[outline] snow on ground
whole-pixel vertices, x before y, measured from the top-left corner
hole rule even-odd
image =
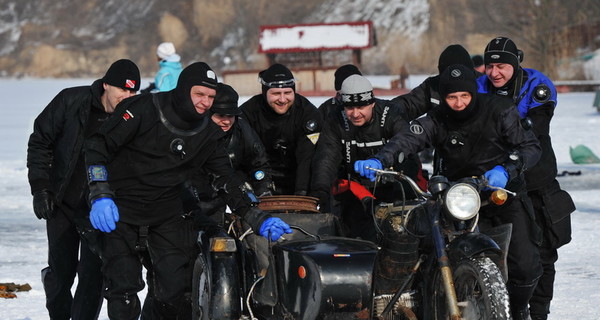
[[[0,282],[30,283],[32,291],[19,293],[17,299],[0,299],[0,319],[17,320],[34,320],[49,319],[45,307],[45,297],[40,277],[40,270],[46,266],[47,247],[44,222],[36,219],[32,212],[25,159],[27,142],[34,118],[62,88],[79,85],[90,85],[93,79],[56,80],[52,79],[0,79],[0,95],[2,99],[0,125],[0,241]],[[561,94],[551,129],[554,146],[558,161],[559,171],[582,171],[581,175],[560,177],[561,184],[574,198],[578,209],[573,216],[573,241],[558,251],[560,256],[557,266],[556,294],[552,307],[551,319],[570,320],[600,319],[600,313],[595,308],[600,298],[600,275],[597,266],[600,259],[600,232],[595,228],[600,228],[600,165],[577,165],[570,162],[569,147],[584,144],[600,156],[600,141],[597,134],[600,123],[600,114],[591,106],[594,98],[594,92]],[[318,106],[327,97],[309,98]],[[99,319],[107,319],[105,306]],[[374,84],[382,78],[373,77]]]

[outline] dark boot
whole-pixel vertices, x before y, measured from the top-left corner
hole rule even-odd
[[[509,298],[511,307],[511,313],[513,317],[513,320],[531,320],[529,312],[529,301],[532,295],[538,281],[528,284],[516,284],[510,281],[507,285],[507,290],[509,294]]]
[[[532,320],[531,316],[530,318],[529,310],[527,307],[517,310],[516,310],[511,307],[511,312],[513,320]]]
[[[550,302],[542,303],[538,301],[534,301],[535,296],[532,298],[530,302],[530,312],[532,320],[547,320],[548,316],[550,312]]]
[[[548,315],[546,314],[531,314],[531,319],[534,320],[546,320],[548,319]]]

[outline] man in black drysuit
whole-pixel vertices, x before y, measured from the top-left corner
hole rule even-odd
[[[102,281],[100,257],[90,249],[98,244],[94,243],[96,236],[88,222],[89,206],[87,200],[87,182],[84,165],[83,149],[84,141],[104,123],[120,101],[134,95],[140,86],[140,73],[138,67],[130,60],[122,59],[113,63],[107,71],[104,77],[95,81],[91,85],[64,89],[54,98],[35,120],[34,130],[29,139],[27,156],[28,176],[33,196],[33,208],[37,218],[46,220],[48,243],[48,266],[42,270],[42,280],[46,296],[46,305],[51,319],[97,319],[102,305]],[[78,282],[74,295],[70,292],[76,275]]]
[[[354,173],[353,166],[355,161],[373,157],[395,134],[408,127],[408,123],[402,116],[400,106],[392,102],[375,98],[372,85],[365,77],[354,73],[343,81],[340,91],[341,105],[332,108],[326,119],[327,125],[322,132],[313,161],[313,169],[311,183],[311,195],[319,198],[321,206],[327,207],[330,190],[335,189],[337,194],[335,198],[340,201],[342,222],[349,236],[374,241],[378,241],[372,213],[373,195],[379,201],[391,202],[402,199],[402,188],[399,182],[385,181],[377,184]],[[421,175],[420,162],[416,155],[409,155],[400,164],[397,158],[393,167],[414,179],[425,181]],[[404,191],[408,199],[414,199],[415,195],[410,186],[406,185]],[[358,192],[361,184],[368,192]]]
[[[163,319],[192,319],[191,291],[193,262],[197,251],[195,247],[196,235],[191,222],[184,213],[182,202],[182,185],[196,169],[204,168],[216,177],[214,185],[228,198],[228,204],[258,233],[275,240],[285,233],[292,233],[288,225],[251,206],[256,200],[253,194],[245,191],[230,165],[225,150],[218,141],[225,134],[207,115],[216,94],[217,80],[215,73],[206,63],[198,62],[185,68],[179,78],[176,88],[167,92],[140,95],[125,101],[119,105],[114,115],[86,144],[85,157],[89,183],[91,208],[90,217],[93,227],[103,232],[103,269],[109,318],[114,319],[138,319],[141,309],[137,292],[143,289],[142,266],[136,247],[141,236],[145,237],[153,273],[154,313]]]
[[[272,195],[273,189],[273,183],[270,176],[270,169],[264,147],[256,133],[244,119],[239,117],[241,112],[238,106],[239,95],[231,86],[219,82],[213,105],[210,109],[211,120],[221,128],[225,134],[220,141],[226,149],[229,162],[241,180],[248,182],[248,186],[257,197]],[[202,169],[194,174],[188,186],[191,197],[187,199],[193,201],[189,205],[192,210],[199,209],[199,215],[198,219],[200,223],[204,222],[209,223],[215,221],[219,221],[225,211],[225,200],[218,193],[213,186],[214,176]],[[215,215],[221,216],[211,220],[204,219]]]
[[[518,194],[501,206],[486,206],[481,209],[481,227],[486,224],[497,224],[512,223],[512,234],[507,258],[508,270],[508,279],[507,286],[513,319],[528,319],[528,303],[536,283],[542,273],[542,268],[537,243],[539,236],[539,230],[535,224],[531,202],[527,195],[523,175],[526,170],[536,164],[541,154],[539,143],[532,132],[523,128],[519,116],[510,100],[477,93],[477,86],[472,69],[457,64],[449,67],[440,75],[439,92],[443,98],[439,107],[435,108],[425,117],[412,121],[409,132],[397,134],[374,158],[387,168],[391,165],[399,152],[412,153],[432,144],[441,159],[434,166],[434,173],[443,175],[452,181],[471,176],[484,176],[490,185],[496,187],[505,187]],[[361,174],[371,178],[374,174],[367,166],[373,167],[369,160],[358,161],[355,165]]]
[[[308,195],[310,180],[310,165],[321,128],[321,116],[316,107],[303,96],[295,92],[295,80],[290,69],[280,64],[275,64],[258,74],[262,85],[262,93],[254,96],[240,106],[242,116],[256,132],[264,144],[271,168],[271,173],[275,188],[275,194],[291,195],[289,194]]]

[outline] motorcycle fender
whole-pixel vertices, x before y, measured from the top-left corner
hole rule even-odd
[[[336,237],[329,237],[318,240],[302,240],[290,241],[275,245],[273,249],[278,275],[278,287],[280,291],[280,303],[292,314],[294,319],[321,319],[328,315],[336,314],[338,318],[361,319],[368,317],[372,303],[374,265],[378,249],[376,245],[371,242],[362,240]]]
[[[491,237],[481,233],[472,232],[460,235],[451,242],[448,247],[448,255],[452,264],[462,260],[484,252],[490,252],[495,255],[502,256],[502,250]]]
[[[211,299],[210,314],[212,319],[240,319],[242,307],[241,302],[242,292],[240,292],[241,283],[239,266],[240,262],[236,252],[212,252],[210,258],[211,280],[212,285],[211,292]]]

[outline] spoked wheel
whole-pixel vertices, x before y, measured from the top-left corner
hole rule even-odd
[[[454,284],[460,311],[463,319],[468,320],[504,320],[511,319],[510,316],[508,294],[500,272],[496,265],[488,257],[480,256],[466,259],[458,263],[453,269]],[[433,294],[433,306],[435,319],[449,319],[444,291],[442,287],[439,275],[436,277],[435,288]]]

